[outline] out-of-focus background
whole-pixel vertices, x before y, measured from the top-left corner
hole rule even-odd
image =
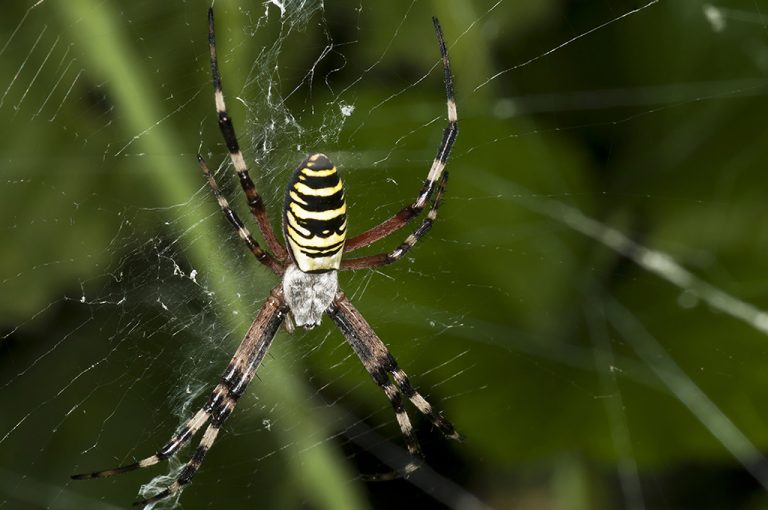
[[[199,508],[487,508],[531,510],[752,509],[768,507],[768,405],[768,173],[768,6],[754,0],[567,1],[563,0],[359,2],[218,0],[214,3],[225,93],[249,166],[277,226],[286,179],[307,153],[322,150],[339,165],[347,185],[351,233],[369,228],[415,198],[447,123],[444,92],[431,16],[440,17],[452,58],[461,131],[450,160],[450,183],[438,222],[426,238],[395,266],[341,276],[342,285],[421,390],[468,438],[462,445],[446,439],[410,407],[428,466],[409,480],[368,483],[362,475],[385,471],[402,459],[404,444],[390,406],[329,320],[312,332],[279,333],[270,354],[188,490],[157,507]],[[118,509],[167,485],[191,450],[169,464],[100,481],[72,482],[70,474],[126,464],[154,452],[203,403],[275,280],[244,248],[219,212],[194,160],[198,150],[210,161],[226,194],[255,232],[217,128],[208,64],[206,1],[44,0],[4,4],[0,31],[0,509]],[[408,233],[407,229],[365,252],[393,249]]]

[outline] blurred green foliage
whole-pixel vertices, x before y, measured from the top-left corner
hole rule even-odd
[[[413,199],[433,157],[445,119],[444,95],[430,15],[441,17],[455,73],[461,132],[449,165],[450,185],[435,229],[402,262],[379,271],[342,275],[342,285],[425,394],[469,439],[451,445],[413,412],[432,472],[424,478],[367,485],[357,474],[384,469],[363,447],[359,425],[372,426],[379,445],[402,445],[391,408],[330,324],[291,337],[282,332],[255,381],[180,504],[185,508],[387,508],[397,505],[475,507],[469,493],[492,508],[547,509],[761,508],[767,504],[764,451],[768,445],[768,412],[761,404],[768,388],[764,254],[768,249],[766,214],[768,12],[752,0],[628,2],[532,1],[500,2],[259,2],[236,0],[215,2],[225,93],[253,174],[277,225],[286,177],[308,151],[327,152],[345,173],[352,232],[365,230]],[[133,461],[160,446],[210,389],[275,279],[251,259],[222,218],[194,163],[198,150],[215,166],[226,154],[217,129],[208,69],[205,2],[74,1],[8,4],[0,21],[0,233],[0,320],[0,508],[122,508],[158,470],[90,483],[70,482],[69,474]],[[684,278],[669,282],[636,263],[643,250],[618,251],[573,225],[590,219],[664,254],[711,288]],[[226,165],[217,178],[243,217],[248,210]],[[365,252],[395,247],[405,233]]]

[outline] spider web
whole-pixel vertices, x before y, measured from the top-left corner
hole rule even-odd
[[[254,178],[275,224],[288,175],[309,151],[331,155],[345,178],[353,234],[375,225],[415,197],[438,145],[445,120],[444,92],[430,15],[440,16],[454,67],[461,132],[448,167],[452,178],[435,229],[403,261],[380,270],[341,275],[342,286],[428,399],[469,438],[465,444],[451,444],[410,408],[428,464],[411,479],[367,485],[360,476],[403,464],[404,444],[387,401],[329,321],[311,332],[281,333],[189,489],[156,508],[381,508],[407,504],[430,508],[758,508],[766,504],[768,419],[764,405],[768,305],[762,257],[768,247],[765,223],[766,102],[768,59],[768,17],[757,0],[706,3],[664,0],[637,2],[407,2],[384,6],[374,2],[252,1],[215,2],[219,54],[227,103]],[[122,508],[167,486],[179,473],[190,448],[167,465],[103,480],[73,483],[68,475],[125,464],[152,454],[204,402],[276,279],[255,261],[224,221],[194,162],[197,151],[206,157],[230,201],[255,233],[217,127],[208,71],[205,2],[39,2],[9,6],[0,27],[0,104],[3,153],[0,298],[0,508]],[[396,246],[408,230],[371,249],[370,254]]]

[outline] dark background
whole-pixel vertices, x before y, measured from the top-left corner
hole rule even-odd
[[[359,475],[387,470],[375,453],[398,457],[404,444],[386,400],[330,323],[292,336],[282,333],[192,485],[180,497],[179,508],[387,508],[414,504],[423,508],[606,509],[754,509],[768,506],[765,449],[768,439],[768,333],[767,222],[768,8],[755,0],[634,2],[628,1],[384,2],[285,2],[282,18],[276,4],[242,0],[215,2],[225,92],[249,165],[276,224],[289,173],[308,152],[324,151],[339,165],[347,185],[351,233],[367,229],[414,198],[428,169],[445,125],[445,99],[430,15],[442,21],[454,68],[461,132],[450,160],[449,188],[435,228],[402,262],[380,270],[341,275],[342,285],[423,392],[468,438],[463,445],[447,441],[411,408],[429,466],[410,480],[368,484]],[[275,279],[252,259],[220,215],[194,161],[200,150],[214,167],[224,160],[208,73],[205,1],[131,2],[75,0],[7,3],[0,23],[0,509],[126,508],[143,483],[168,470],[161,466],[107,480],[72,482],[68,475],[134,461],[153,452],[205,399]],[[216,175],[243,218],[248,212],[229,166]],[[393,248],[408,234],[405,230],[367,253]]]

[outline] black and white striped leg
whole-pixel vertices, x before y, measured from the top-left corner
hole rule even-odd
[[[260,230],[265,239],[267,246],[279,260],[286,260],[287,252],[277,238],[267,215],[263,201],[257,190],[250,176],[236,136],[232,121],[225,104],[221,78],[218,67],[213,9],[208,10],[210,63],[218,121],[219,126],[241,186],[245,193],[249,208],[251,212],[257,221]]]
[[[394,410],[397,421],[405,440],[407,449],[413,459],[397,471],[382,473],[362,475],[363,479],[367,481],[385,481],[408,476],[419,468],[424,457],[414,431],[412,423],[404,407],[401,394],[397,388],[389,379],[385,371],[378,368],[370,367],[364,361],[364,366],[372,376],[377,385],[382,389]]]
[[[430,403],[419,393],[413,387],[407,375],[397,364],[394,358],[390,355],[391,364],[387,369],[392,375],[397,386],[404,396],[409,399],[420,412],[424,415],[448,438],[459,441],[463,441],[463,436],[457,432],[454,426],[447,420],[433,409]]]
[[[73,479],[80,480],[109,477],[115,475],[124,473],[143,468],[152,466],[169,458],[188,442],[208,420],[210,416],[210,403],[216,400],[223,389],[220,384],[209,398],[208,404],[201,409],[183,426],[174,434],[170,440],[153,455],[131,464],[102,471],[72,475]]]
[[[217,183],[212,173],[201,155],[197,154],[198,163],[224,215],[227,219],[235,228],[239,236],[257,259],[260,262],[268,267],[276,274],[282,274],[284,268],[272,255],[261,248],[237,214],[231,207],[227,200],[221,193]]]
[[[384,392],[393,407],[399,425],[409,451],[414,457],[421,458],[422,454],[409,417],[403,405],[401,394],[410,399],[419,410],[430,418],[434,424],[449,437],[456,439],[461,437],[450,423],[434,411],[429,403],[420,395],[413,388],[404,372],[399,368],[393,356],[361,314],[351,303],[342,292],[339,292],[327,313],[333,319],[364,366]],[[418,469],[419,463],[415,459],[398,471],[405,476]],[[395,384],[389,379],[387,373],[392,374]]]
[[[368,256],[343,260],[340,269],[345,270],[353,270],[377,267],[390,264],[402,258],[431,228],[437,217],[438,212],[443,196],[449,172],[445,171],[442,175],[439,182],[438,189],[431,207],[427,215],[416,230],[406,238],[404,242],[391,252]]]
[[[385,371],[378,367],[363,362],[366,369],[371,375],[378,386],[382,389],[390,403],[395,413],[396,419],[406,442],[406,446],[410,455],[419,460],[423,459],[423,454],[415,434],[412,423],[408,414],[404,407],[401,395],[397,388],[389,379]],[[408,463],[402,470],[402,475],[406,476],[419,468],[419,463],[415,460]],[[375,475],[367,477],[370,479],[384,479],[387,475]],[[359,352],[355,349],[361,359]]]
[[[445,182],[442,176],[449,156],[458,133],[458,120],[453,81],[447,49],[439,21],[433,17],[433,22],[439,45],[443,66],[447,108],[448,123],[443,132],[443,136],[427,177],[415,201],[403,208],[393,216],[376,226],[346,241],[345,252],[352,251],[369,245],[387,236],[407,224],[423,210],[430,199],[436,187],[444,186]]]
[[[197,472],[205,456],[213,444],[224,421],[231,415],[238,401],[255,375],[257,370],[285,316],[287,309],[283,299],[282,285],[278,285],[273,290],[246,334],[244,339],[227,367],[217,388],[207,404],[211,420],[191,458],[182,469],[176,481],[152,497],[135,502],[134,506],[149,505],[172,495],[188,484]]]
[[[274,288],[254,320],[220,380],[205,404],[156,454],[129,465],[97,472],[74,475],[71,478],[80,480],[106,477],[154,465],[172,456],[194,436],[210,418],[210,422],[189,462],[185,465],[176,481],[155,496],[133,503],[137,505],[146,505],[163,499],[178,491],[190,481],[199,468],[203,459],[215,440],[221,426],[233,411],[237,401],[244,392],[253,378],[287,313],[287,307],[284,300],[282,284]]]
[[[192,456],[182,469],[177,479],[170,485],[152,497],[134,502],[132,506],[139,506],[150,505],[168,497],[181,490],[184,486],[188,484],[199,469],[205,456],[215,441],[223,421],[220,417],[226,408],[226,417],[230,414],[235,405],[235,400],[230,397],[224,407],[219,410],[213,415],[212,423],[208,425],[199,443]]]

